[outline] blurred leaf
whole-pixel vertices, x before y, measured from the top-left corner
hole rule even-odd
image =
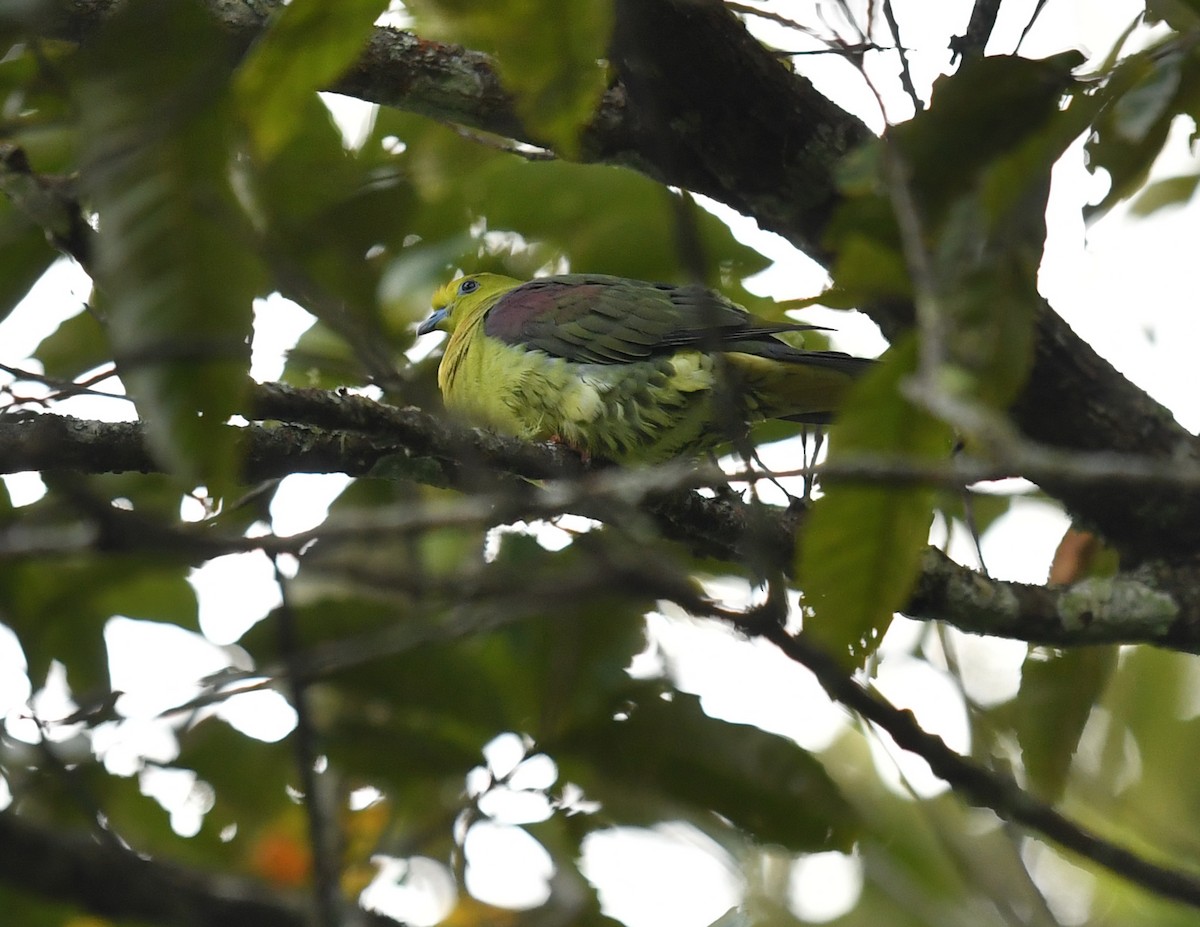
[[[305,331],[288,354],[281,382],[302,387],[333,389],[343,386],[348,382],[360,382],[364,376],[361,366],[349,344],[324,324],[318,322]]]
[[[1031,651],[1023,666],[1020,688],[1012,709],[1015,729],[1021,748],[1026,775],[1039,796],[1053,803],[1061,797],[1083,731],[1116,666],[1119,649],[1114,646],[1079,648],[1061,652]]]
[[[1036,284],[1045,232],[1045,209],[1052,166],[1103,105],[1100,99],[1079,94],[1065,111],[1059,105],[1080,56],[1070,53],[1039,61],[1002,56],[967,61],[959,71],[936,81],[931,107],[852,158],[840,179],[847,197],[828,229],[827,241],[837,254],[833,293],[837,300],[911,298],[914,292],[894,210],[904,207],[906,224],[918,230],[922,239],[907,244],[926,249],[928,292],[918,295],[940,315],[940,331],[922,334],[941,339],[936,348],[950,368],[942,386],[963,398],[1004,409],[1024,382],[1032,357],[1033,314],[1040,301]],[[900,197],[895,185],[904,184],[907,197]]]
[[[555,869],[550,881],[551,897],[542,908],[533,910],[522,923],[535,927],[556,916],[564,922],[581,927],[617,927],[621,923],[602,914],[596,887],[584,877],[579,868],[582,857],[582,835],[590,830],[585,815],[556,814],[543,821],[523,826],[550,854]]]
[[[1024,243],[1014,241],[990,242],[989,258],[967,264],[959,254],[938,256],[938,264],[943,293],[938,305],[944,319],[944,344],[947,368],[953,374],[943,380],[943,388],[998,409],[1006,409],[1025,382],[1033,359],[1034,313],[1040,301],[1036,280],[1042,238],[1033,236]],[[957,253],[966,242],[980,245],[992,237],[965,214],[975,211],[968,205],[958,215],[964,221],[950,223],[944,231],[944,240],[957,242],[951,250]]]
[[[939,490],[936,495],[935,508],[947,518],[952,518],[966,526],[970,524],[981,537],[995,521],[1011,509],[1013,500],[1023,496],[997,493],[981,492],[968,489],[963,491]]]
[[[375,19],[388,8],[388,0],[340,0],[335,5],[321,0],[293,0],[288,5],[276,8],[269,25],[238,69],[236,92],[243,108],[250,116],[251,129],[261,155],[268,158],[291,139],[296,125],[295,112],[304,108],[318,91],[329,85],[348,68],[362,51],[373,28]]]
[[[927,544],[935,492],[929,487],[852,484],[825,481],[825,495],[815,503],[798,544],[796,574],[804,591],[804,604],[814,611],[805,621],[804,633],[822,645],[846,668],[860,667],[878,644],[894,613],[905,605],[917,578],[921,555]],[[953,440],[949,428],[907,401],[898,387],[916,368],[915,340],[900,341],[856,387],[830,433],[829,463],[862,455],[895,456],[916,463],[946,459]]]
[[[171,813],[156,800],[143,793],[141,775],[126,776],[105,775],[94,794],[113,830],[137,852],[144,855],[159,854],[168,855],[176,863],[218,867],[229,863],[230,849],[221,841],[216,828],[202,826],[198,834],[186,840],[180,838],[171,825]],[[166,769],[173,771],[182,767],[171,766]],[[205,786],[197,784],[202,791]]]
[[[759,927],[744,908],[739,906],[731,907],[731,908],[715,921],[710,924],[709,927]]]
[[[875,298],[911,296],[912,289],[907,268],[898,241],[887,239],[895,237],[888,218],[888,224],[875,229],[847,231],[840,237],[834,271],[837,286],[826,293],[837,307],[850,307]],[[847,212],[842,215],[843,222],[854,221]]]
[[[293,355],[304,358],[307,371],[320,369],[308,360],[318,354],[324,385],[336,386],[373,377],[394,367],[394,358],[413,344],[412,326],[389,327],[380,311],[380,278],[395,255],[402,254],[413,230],[414,192],[411,185],[374,134],[359,150],[348,151],[327,107],[315,95],[298,102],[290,115],[291,141],[268,159],[257,159],[250,167],[256,202],[272,246],[272,269],[282,291],[320,319],[324,328],[309,330]]]
[[[108,687],[107,659],[102,636],[104,624],[114,615],[171,622],[192,630],[198,625],[195,595],[185,578],[185,566],[159,565],[140,557],[80,558],[10,564],[0,577],[0,611],[19,638],[29,663],[29,677],[40,681],[54,658],[66,665],[71,686],[77,692]]]
[[[321,684],[321,702],[329,753],[342,768],[382,784],[398,795],[412,779],[460,777],[480,762],[482,746],[499,733],[511,730],[541,738],[606,715],[614,693],[628,685],[627,665],[644,645],[643,613],[651,603],[610,598],[563,603],[548,614],[533,613],[498,630],[466,634],[454,624],[462,619],[453,607],[443,612],[415,608],[397,599],[390,604],[353,598],[348,592],[309,603],[294,603],[293,618],[309,647],[319,640],[337,640],[339,648],[356,653],[351,666],[327,669]],[[587,569],[588,553],[570,548],[553,554],[541,549],[532,538],[507,536],[495,561],[477,579],[463,580],[464,605],[482,616],[529,608],[520,604],[520,595],[543,588],[574,568]],[[273,623],[268,620],[250,631],[242,642],[260,662],[276,659]],[[474,585],[492,592],[489,598],[466,595]],[[391,745],[387,752],[378,751],[380,741]]]
[[[203,482],[217,495],[231,486],[235,476],[233,436],[223,421],[239,408],[248,369],[251,304],[260,274],[250,254],[253,237],[229,185],[231,129],[227,88],[229,41],[204,9],[191,0],[132,0],[113,15],[89,44],[78,96],[85,139],[85,178],[103,228],[96,261],[97,276],[122,377],[146,422],[151,451],[190,486]]]
[[[611,595],[595,597],[589,601],[565,602],[545,617],[521,623],[503,631],[481,654],[486,662],[494,666],[497,679],[510,679],[504,698],[513,728],[528,732],[539,740],[608,714],[614,693],[623,690],[629,680],[627,669],[634,656],[644,648],[646,640],[643,614],[654,605],[642,595],[614,589]],[[493,566],[513,578],[528,577],[530,582],[553,583],[551,570],[566,575],[571,567],[586,569],[590,562],[604,562],[606,544],[621,545],[621,538],[608,537],[609,532],[596,532],[576,539],[569,548],[551,555],[540,547],[532,536],[506,535]]]
[[[45,375],[65,380],[72,380],[84,373],[112,360],[112,351],[109,345],[107,331],[93,313],[86,309],[61,322],[55,331],[42,340],[33,355],[42,362]]]
[[[574,164],[566,161],[534,162],[467,141],[444,127],[411,115],[381,110],[374,134],[364,150],[392,141],[393,161],[411,184],[416,197],[406,230],[441,261],[406,262],[404,293],[389,285],[389,300],[406,326],[427,314],[429,294],[458,268],[471,271],[499,271],[522,279],[557,269],[562,261],[578,272],[599,272],[650,280],[679,280],[684,277],[677,244],[677,210],[671,192],[636,172],[610,166]],[[737,241],[723,222],[699,208],[692,213],[710,274],[706,281],[749,309],[769,316],[779,314],[772,302],[746,292],[740,281],[771,264],[753,249]],[[405,261],[404,251],[390,253],[391,260]],[[462,242],[456,258],[452,246]]]
[[[71,173],[77,169],[76,156],[77,135],[76,112],[63,80],[63,73],[71,68],[79,47],[76,43],[49,39],[43,35],[33,42],[28,41],[28,34],[11,36],[11,46],[5,43],[5,52],[0,58],[0,104],[3,108],[5,140],[16,146],[23,152],[38,175],[44,178]]]
[[[820,762],[794,743],[753,727],[716,720],[704,714],[695,695],[664,691],[658,683],[631,684],[615,715],[571,731],[563,740],[542,745],[559,763],[565,779],[581,784],[588,796],[602,801],[608,815],[629,823],[656,823],[686,813],[693,822],[709,830],[721,830],[718,815],[759,842],[776,843],[796,852],[851,847],[858,829],[855,816]]]
[[[1150,183],[1143,188],[1134,201],[1131,208],[1133,214],[1140,217],[1145,217],[1167,206],[1182,206],[1191,200],[1200,182],[1200,174],[1191,174],[1168,178]]]
[[[968,61],[957,74],[937,80],[930,109],[894,130],[895,142],[911,175],[910,188],[929,243],[934,291],[943,326],[941,347],[956,375],[954,391],[997,409],[1005,409],[1024,382],[1032,359],[1034,310],[1041,303],[1036,283],[1045,237],[1045,212],[1052,166],[1089,123],[1102,104],[1094,98],[1078,94],[1066,110],[1059,106],[1064,90],[1073,83],[1069,70],[1082,60],[1076,52],[1037,61],[999,56]],[[967,147],[950,152],[945,144],[947,133],[957,133]]]
[[[1173,121],[1180,114],[1196,115],[1200,110],[1200,60],[1194,48],[1181,46],[1151,47],[1128,57],[1114,69],[1104,89],[1096,97],[1112,104],[1098,112],[1086,150],[1091,170],[1104,169],[1111,179],[1109,191],[1098,205],[1085,207],[1084,214],[1090,220],[1105,214],[1111,207],[1140,189],[1167,139]]]
[[[414,13],[420,34],[458,43],[494,54],[504,85],[514,94],[519,115],[534,135],[543,139],[567,158],[578,156],[580,130],[589,120],[609,79],[601,62],[607,54],[613,17],[611,0],[578,0],[566,5],[554,0],[495,0],[482,4],[464,0],[416,0],[406,5]]]
[[[298,775],[295,770],[293,749],[287,739],[274,743],[267,743],[245,736],[214,717],[208,717],[179,733],[181,752],[174,765],[180,768],[191,769],[214,789],[214,807],[205,817],[202,836],[209,849],[199,848],[204,853],[220,852],[213,840],[219,841],[221,830],[237,824],[239,840],[223,850],[227,858],[239,854],[248,841],[286,809],[296,807],[292,798],[287,793],[287,786],[298,787]]]
[[[13,924],[18,924],[22,927],[75,927],[77,909],[65,903],[48,900],[41,895],[0,884],[0,910],[6,912],[6,920]],[[102,925],[93,923],[87,927],[102,927]]]
[[[47,243],[43,230],[15,212],[10,203],[0,198],[0,322],[7,317],[57,257],[56,253]]]
[[[1151,24],[1161,21],[1165,22],[1177,31],[1186,32],[1193,30],[1200,24],[1200,3],[1195,0],[1146,0],[1146,21]]]
[[[926,223],[940,225],[953,202],[976,191],[980,180],[1001,157],[1018,150],[1056,117],[1064,91],[1072,84],[1071,69],[1084,61],[1080,52],[1069,52],[1039,61],[1007,55],[968,59],[956,74],[940,77],[934,85],[930,108],[888,132],[902,152],[911,174],[910,182]],[[956,140],[952,146],[945,143],[950,137]]]

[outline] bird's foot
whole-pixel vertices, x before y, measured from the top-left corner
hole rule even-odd
[[[563,437],[557,434],[553,434],[546,440],[550,443],[564,447],[574,452],[579,456],[582,463],[587,464],[591,463],[591,456],[587,450],[578,447],[565,440]]]

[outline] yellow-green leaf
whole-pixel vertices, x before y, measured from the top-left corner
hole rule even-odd
[[[554,0],[492,0],[486,4],[467,0],[415,0],[407,5],[416,15],[420,33],[456,42],[493,54],[505,85],[515,96],[518,113],[531,132],[568,158],[578,154],[580,128],[587,123],[609,80],[603,62],[612,32],[612,0],[574,0],[570,4]]]
[[[386,0],[295,0],[280,8],[267,31],[238,69],[236,92],[241,109],[248,118],[252,134],[260,154],[269,158],[291,138],[296,124],[295,113],[315,92],[328,86],[347,69],[363,49],[378,16],[388,8]]]
[[[930,487],[827,481],[824,496],[815,503],[798,547],[796,572],[811,612],[803,630],[848,668],[860,666],[879,643],[893,616],[906,602],[917,577],[922,552],[927,543],[935,493]],[[899,341],[881,364],[859,383],[831,432],[829,464],[864,455],[902,459],[916,463],[943,459],[950,454],[951,436],[948,427],[908,402],[899,391],[900,383],[916,369],[915,340]]]

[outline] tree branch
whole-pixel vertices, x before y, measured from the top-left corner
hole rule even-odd
[[[611,59],[621,79],[605,96],[584,134],[583,159],[629,165],[660,181],[709,195],[740,210],[821,261],[831,258],[820,243],[839,198],[833,172],[846,153],[870,137],[860,121],[831,103],[750,36],[736,17],[716,0],[619,0]],[[1022,430],[1037,441],[1068,450],[1107,450],[1200,461],[1198,442],[1169,413],[1100,358],[1043,302],[1037,308],[1037,345],[1032,375],[1011,413]],[[392,29],[376,29],[360,61],[330,89],[391,106],[537,143],[522,126],[490,60],[480,53],[427,41]],[[1200,548],[1200,497],[1181,498],[1158,490],[1133,498],[1049,481],[1042,487],[1134,560]],[[47,31],[76,40],[87,36],[120,0],[60,0],[59,14]],[[207,0],[236,41],[249,45],[264,21],[246,4]],[[910,325],[912,306],[894,302],[864,307],[889,335]],[[981,2],[975,10],[983,18],[989,7]]]
[[[966,59],[983,56],[986,45],[995,26],[1002,0],[975,0],[968,24],[963,34],[951,38],[952,64],[960,57]]]
[[[558,445],[533,445],[481,431],[459,429],[415,409],[396,409],[359,396],[271,384],[255,388],[250,416],[287,422],[269,427],[251,425],[237,430],[247,480],[254,482],[301,472],[333,472],[401,479],[490,493],[464,502],[462,512],[403,512],[396,516],[411,527],[430,524],[431,518],[499,524],[523,518],[548,518],[566,511],[612,523],[649,516],[663,536],[681,543],[697,555],[750,564],[764,570],[791,570],[793,545],[807,510],[750,504],[728,491],[712,497],[695,492],[696,487],[722,485],[726,477],[678,463],[647,470],[585,467],[572,452]],[[1043,587],[990,580],[930,549],[906,613],[920,620],[941,620],[967,631],[1057,645],[1148,642],[1184,651],[1200,651],[1200,567],[1188,561],[1148,564],[1110,580],[1090,580],[1068,587]],[[0,473],[36,470],[92,473],[159,470],[146,449],[140,423],[98,423],[45,414],[10,421],[0,417]],[[114,552],[153,549],[202,558],[245,549],[290,550],[313,538],[223,538],[148,524],[139,516],[105,508],[95,529],[54,535],[64,552],[86,546]],[[876,482],[889,479],[889,470],[878,463],[844,471],[839,478]],[[27,533],[11,545],[0,535],[0,554],[51,553],[52,546],[31,546]],[[898,468],[890,472],[902,482],[944,481],[948,473],[938,469],[926,473]],[[1195,490],[1200,473],[1192,467],[1176,475]],[[1113,482],[1138,486],[1131,474],[1116,474]],[[1081,470],[1098,486],[1102,471]],[[359,528],[365,534],[378,528],[366,523]],[[389,521],[388,531],[404,527]]]
[[[1200,908],[1200,875],[1157,864],[1087,829],[1020,788],[1016,782],[957,754],[939,737],[922,729],[910,711],[900,711],[847,676],[828,655],[811,645],[803,635],[792,636],[781,627],[764,622],[747,627],[749,632],[773,641],[788,657],[811,670],[830,697],[883,729],[901,747],[924,759],[935,774],[951,785],[960,796],[1028,828],[1067,849],[1158,895]]]
[[[103,917],[142,920],[168,927],[207,927],[216,923],[226,927],[311,927],[304,905],[296,898],[272,892],[256,882],[228,874],[209,874],[143,858],[129,850],[110,845],[101,845],[86,837],[38,826],[10,812],[0,813],[0,877],[15,888],[74,904]]]

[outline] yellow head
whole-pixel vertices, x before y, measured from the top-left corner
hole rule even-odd
[[[517,279],[495,274],[482,273],[457,278],[439,288],[434,294],[432,300],[433,313],[418,327],[418,334],[422,335],[437,330],[452,332],[460,326],[476,318],[493,305],[500,295],[522,284]]]

